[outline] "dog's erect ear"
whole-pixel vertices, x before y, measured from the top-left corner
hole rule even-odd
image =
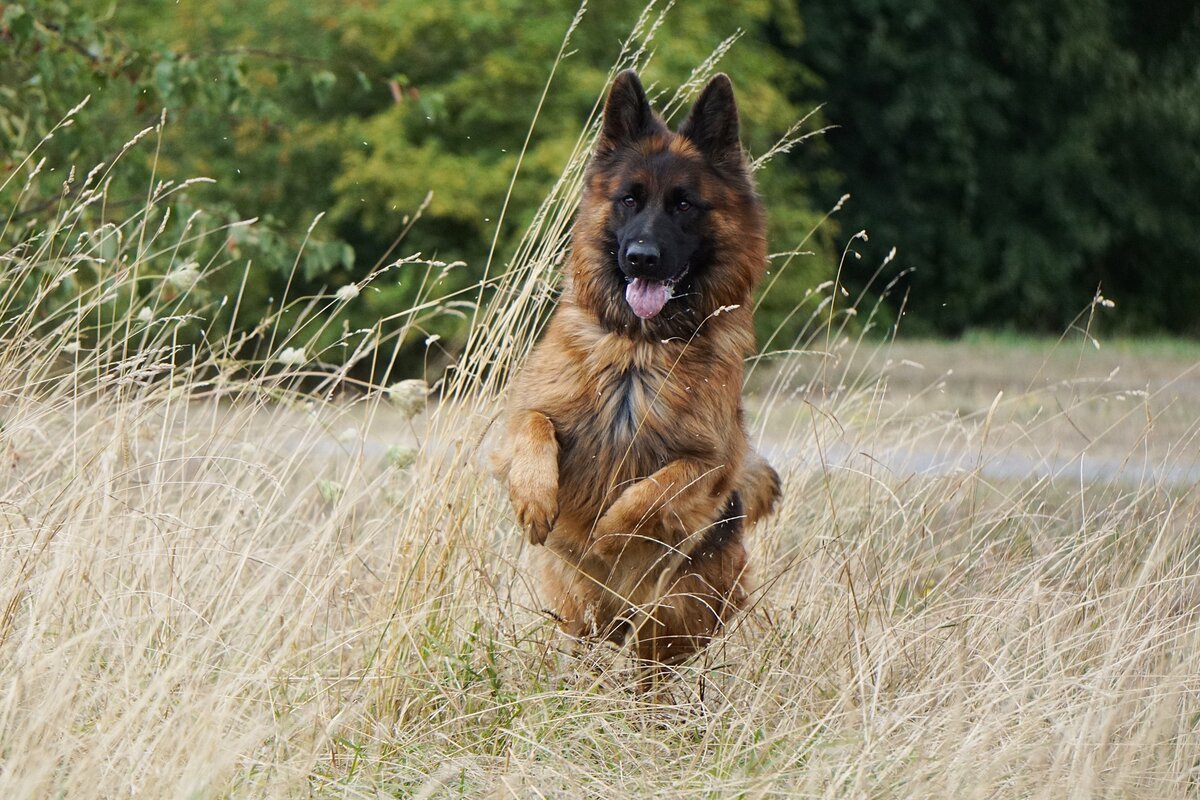
[[[718,162],[734,157],[740,158],[739,119],[732,84],[727,75],[720,73],[711,78],[699,96],[687,118],[678,131],[679,135],[689,140],[706,156]]]
[[[610,149],[622,143],[640,138],[652,127],[653,115],[646,95],[636,73],[632,70],[627,70],[620,73],[613,81],[603,113],[603,120],[600,138],[600,149]]]

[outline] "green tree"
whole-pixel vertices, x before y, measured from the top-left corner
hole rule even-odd
[[[411,231],[404,246],[444,259],[468,262],[457,280],[472,280],[488,257],[514,169],[547,76],[577,7],[573,2],[552,7],[524,0],[479,4],[460,0],[434,5],[411,1],[364,8],[339,16],[340,52],[374,78],[368,102],[327,121],[312,142],[347,142],[332,184],[332,217],[339,233],[363,253],[378,253],[389,247],[411,213],[433,192],[421,223]],[[763,153],[803,113],[784,96],[781,86],[796,82],[793,65],[762,43],[771,8],[768,3],[744,3],[733,9],[722,3],[696,2],[670,13],[655,43],[656,51],[644,78],[660,87],[675,87],[727,37],[740,29],[746,33],[720,64],[737,80],[748,147]],[[609,68],[645,3],[622,0],[594,6],[584,17],[537,120],[499,234],[497,258],[502,265],[517,237],[566,161],[586,117],[605,88]],[[787,244],[815,223],[802,174],[768,170],[761,177],[772,208],[774,238]],[[801,264],[780,285],[762,322],[768,331],[829,265],[812,260]],[[413,286],[401,283],[370,297],[378,311],[410,303]]]
[[[442,292],[477,281],[496,241],[495,268],[504,267],[520,232],[557,176],[604,86],[607,74],[644,3],[640,0],[594,4],[579,26],[543,107],[510,195],[510,182],[547,77],[578,6],[518,1],[323,5],[284,0],[151,0],[136,4],[39,2],[5,7],[0,73],[9,92],[0,108],[12,170],[66,110],[91,93],[90,107],[39,152],[52,164],[79,164],[81,169],[112,156],[130,135],[168,115],[160,143],[123,154],[125,166],[109,185],[107,206],[142,203],[151,182],[205,176],[216,181],[181,196],[176,221],[203,207],[209,227],[252,216],[258,223],[216,238],[219,261],[230,265],[208,287],[215,295],[241,293],[243,318],[253,323],[282,299],[342,286],[399,255],[420,251],[426,259],[465,264],[440,276]],[[748,147],[763,154],[805,110],[788,101],[783,88],[804,83],[794,64],[762,41],[773,8],[764,1],[736,5],[705,0],[672,10],[659,31],[645,79],[663,89],[677,85],[731,33],[745,34],[720,63],[737,81]],[[803,173],[772,168],[761,175],[779,250],[792,248],[818,219],[806,200],[808,178]],[[363,327],[411,305],[427,278],[421,270],[404,268],[391,271],[350,304],[351,324]],[[763,308],[763,327],[770,331],[829,267],[828,258],[793,261]],[[22,226],[5,231],[6,242],[36,234],[41,212],[56,202],[62,175],[44,174],[20,205]],[[462,326],[449,316],[429,322],[451,347]],[[243,289],[241,265],[254,263]]]
[[[842,175],[853,198],[846,210],[846,224],[871,231],[866,263],[873,264],[894,244],[901,250],[896,265],[912,268],[909,329],[957,332],[979,324],[1048,331],[1060,329],[1085,305],[1099,284],[1127,310],[1121,317],[1125,325],[1197,332],[1195,317],[1185,311],[1199,299],[1200,233],[1182,219],[1200,194],[1196,141],[1200,141],[1200,13],[1194,3],[1172,2],[1155,8],[1157,23],[1147,25],[1147,13],[1129,0],[1024,0],[1000,5],[939,0],[849,0],[845,3],[805,5],[803,41],[777,45],[820,75],[828,120],[837,126],[820,161]]]

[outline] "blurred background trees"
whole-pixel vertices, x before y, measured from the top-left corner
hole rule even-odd
[[[838,126],[772,161],[759,177],[771,212],[772,249],[813,251],[790,261],[759,311],[764,335],[782,324],[786,342],[806,315],[789,315],[806,290],[834,273],[844,243],[859,228],[871,232],[843,275],[861,288],[893,244],[900,252],[874,289],[905,269],[909,332],[957,333],[978,326],[1060,331],[1101,285],[1120,305],[1117,323],[1132,330],[1200,333],[1190,307],[1200,301],[1200,144],[1200,15],[1194,3],[1165,0],[1150,13],[1130,0],[1022,0],[1002,5],[944,0],[850,0],[818,3],[687,0],[668,13],[645,78],[662,89],[675,86],[728,35],[744,32],[720,65],[737,83],[749,149],[760,155],[797,119],[824,102],[805,127]],[[243,290],[243,324],[283,296],[341,286],[401,254],[466,264],[444,275],[448,289],[478,280],[496,237],[495,265],[504,266],[521,231],[562,166],[643,1],[595,3],[583,19],[545,102],[500,224],[514,166],[576,4],[516,0],[315,4],[289,0],[148,0],[139,3],[38,1],[0,5],[0,179],[23,185],[3,234],[3,251],[33,239],[61,200],[68,164],[83,172],[117,155],[129,137],[169,115],[161,142],[124,153],[96,217],[143,202],[155,182],[207,175],[216,181],[177,195],[170,225],[216,228],[251,216],[259,222],[224,234],[204,289],[211,298]],[[413,302],[422,276],[400,268],[353,301],[351,317],[366,325]],[[25,160],[64,113],[88,94],[93,98],[75,122]],[[462,324],[448,317],[429,323],[451,349]],[[848,191],[852,199],[809,240],[820,218]],[[906,293],[898,291],[884,301],[894,315]]]
[[[899,244],[901,264],[913,267],[907,329],[954,334],[972,327],[997,326],[1044,332],[1061,330],[1100,286],[1120,304],[1115,321],[1126,329],[1200,333],[1200,317],[1190,311],[1200,299],[1200,227],[1188,222],[1200,211],[1200,6],[1190,0],[1145,4],[1127,0],[1018,0],[1002,4],[940,0],[850,0],[804,4],[804,35],[797,40],[774,35],[771,42],[822,78],[818,93],[793,96],[825,100],[828,120],[840,126],[813,162],[834,170],[854,196],[842,224],[870,230],[873,257]]]

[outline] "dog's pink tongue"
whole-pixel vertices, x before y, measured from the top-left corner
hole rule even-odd
[[[626,300],[636,315],[643,319],[648,319],[657,315],[670,298],[670,289],[665,282],[650,281],[640,278],[634,278],[626,287]]]

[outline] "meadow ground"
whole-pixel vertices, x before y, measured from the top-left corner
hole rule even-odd
[[[481,467],[495,401],[446,403],[412,418],[383,392],[322,398],[258,376],[226,385],[72,348],[40,372],[27,343],[7,339],[2,358],[4,476],[0,490],[0,797],[161,797],[1195,797],[1200,788],[1200,533],[1195,483],[1200,386],[1195,345],[1088,341],[1075,335],[1062,341],[992,339],[876,345],[850,338],[761,366],[750,379],[753,431],[786,479],[782,511],[750,536],[759,587],[750,610],[663,695],[648,701],[631,690],[631,665],[611,650],[576,659],[531,594],[521,543],[504,494]]]

